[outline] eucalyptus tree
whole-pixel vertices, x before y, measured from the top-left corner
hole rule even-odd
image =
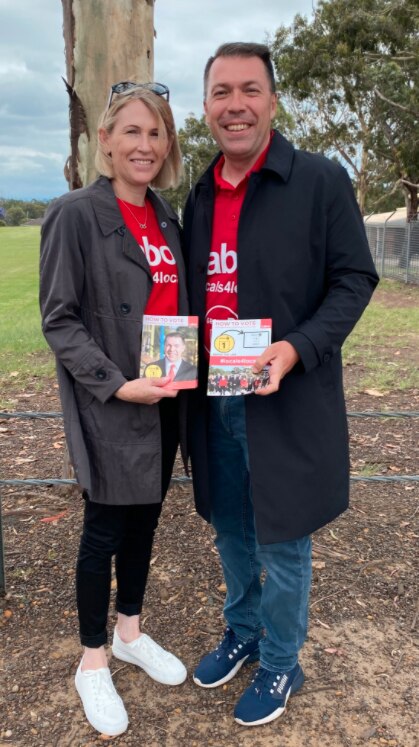
[[[69,96],[70,128],[70,142],[71,150],[64,173],[71,189],[86,185],[95,178],[94,156],[96,149],[96,134],[98,118],[106,103],[107,94],[111,84],[125,80],[141,82],[153,80],[154,48],[154,0],[62,0],[63,12],[63,30],[65,43],[66,77],[65,83]]]
[[[409,189],[414,192],[417,181],[417,136],[414,130],[414,120],[418,111],[418,40],[419,24],[417,0],[326,0],[320,0],[311,20],[297,14],[291,26],[278,29],[271,44],[281,95],[295,122],[297,140],[302,147],[319,150],[345,163],[354,179],[361,211],[365,210],[367,194],[385,184],[402,186],[407,196]],[[414,200],[411,196],[410,201],[414,210]]]

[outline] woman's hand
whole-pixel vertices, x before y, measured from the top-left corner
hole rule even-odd
[[[166,389],[165,386],[169,381],[169,377],[162,377],[160,378],[138,378],[127,382],[120,387],[114,394],[115,397],[124,401],[149,405],[158,403],[163,398],[168,397],[173,398],[177,396],[178,390]]]

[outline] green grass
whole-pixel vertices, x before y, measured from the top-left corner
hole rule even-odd
[[[379,288],[386,294],[390,293],[395,301],[394,305],[373,299],[344,345],[343,350],[344,363],[362,367],[362,374],[358,383],[358,388],[372,387],[380,391],[403,390],[419,387],[419,287],[406,285],[390,281],[381,281]],[[408,296],[411,302],[403,307],[403,302]]]
[[[4,385],[7,379],[19,377],[23,384],[28,376],[42,376],[53,372],[53,360],[41,331],[41,323],[38,302],[38,277],[40,228],[32,227],[0,227],[0,385]]]

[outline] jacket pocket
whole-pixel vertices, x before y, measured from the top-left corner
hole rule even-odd
[[[77,404],[78,410],[82,411],[89,407],[94,399],[95,399],[95,395],[90,392],[82,385],[78,382],[74,380],[74,391],[75,397]]]

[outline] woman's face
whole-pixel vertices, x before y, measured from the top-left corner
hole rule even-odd
[[[124,199],[125,192],[141,188],[146,189],[149,184],[158,174],[171,148],[171,142],[168,137],[164,125],[160,126],[157,118],[141,100],[132,100],[119,110],[114,127],[111,133],[107,133],[103,128],[99,132],[99,137],[107,152],[111,154],[114,173],[114,185],[116,194]]]

